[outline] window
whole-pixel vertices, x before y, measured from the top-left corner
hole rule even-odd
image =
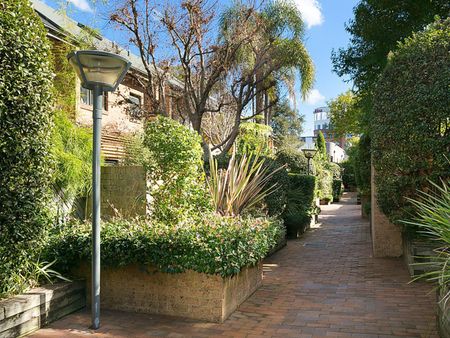
[[[85,105],[92,106],[93,104],[93,95],[92,90],[87,89],[83,87],[81,87],[80,94],[80,102]]]
[[[141,114],[142,97],[139,95],[134,93],[130,93],[128,100],[130,105],[129,109],[130,115],[131,117],[139,119]]]
[[[80,101],[82,105],[91,106],[93,106],[93,91],[82,87],[80,87]],[[104,91],[103,96],[103,108],[106,112],[108,109],[108,93]]]

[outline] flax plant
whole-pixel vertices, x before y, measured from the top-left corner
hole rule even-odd
[[[233,154],[226,170],[218,169],[217,160],[213,158],[210,159],[210,177],[208,181],[208,185],[216,212],[224,216],[238,216],[246,209],[248,209],[262,202],[266,196],[272,193],[278,188],[277,184],[269,185],[268,183],[274,174],[283,167],[269,172],[269,167],[264,165],[266,161],[257,155],[244,155],[238,158]]]
[[[450,290],[446,290],[450,283],[450,186],[450,182],[442,180],[440,185],[435,183],[431,182],[432,190],[429,192],[420,191],[418,199],[408,199],[416,209],[417,215],[412,221],[403,221],[406,225],[414,226],[419,228],[419,232],[432,240],[443,244],[435,250],[436,256],[429,257],[430,263],[416,263],[422,265],[426,264],[430,267],[432,271],[426,272],[413,280],[424,278],[430,281],[438,282],[439,287],[443,287],[444,292],[442,300],[446,305],[450,298]]]

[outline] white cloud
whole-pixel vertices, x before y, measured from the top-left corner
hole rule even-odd
[[[294,0],[298,8],[302,15],[302,17],[308,29],[314,26],[323,24],[324,19],[319,2],[316,0]]]
[[[310,105],[315,105],[319,103],[324,102],[325,98],[319,91],[318,89],[312,89],[309,93],[304,101],[306,103]]]
[[[71,3],[80,10],[86,12],[93,12],[93,11],[89,4],[87,0],[69,0],[70,4]]]

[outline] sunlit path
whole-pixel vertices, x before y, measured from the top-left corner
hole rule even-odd
[[[226,336],[231,337],[341,337],[436,337],[435,318],[435,293],[430,293],[431,285],[423,283],[408,284],[409,276],[402,259],[373,259],[371,255],[369,224],[360,218],[360,209],[349,196],[345,195],[341,203],[322,207],[321,219],[322,223],[319,227],[312,229],[301,239],[288,242],[288,246],[266,260],[264,285],[249,299],[223,324],[212,324],[170,317],[107,311],[102,312],[102,327],[94,336],[103,337],[183,337],[187,336],[206,337]],[[71,315],[34,334],[33,337],[58,337],[91,336],[93,332],[87,329],[90,319],[88,311]]]

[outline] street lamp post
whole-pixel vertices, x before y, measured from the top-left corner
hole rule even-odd
[[[81,85],[85,88],[93,91],[93,157],[92,172],[93,188],[92,221],[92,268],[91,272],[92,278],[91,311],[92,325],[92,329],[98,329],[100,325],[100,159],[101,137],[101,126],[103,99],[103,92],[108,91],[114,91],[122,81],[131,65],[128,60],[118,55],[106,52],[91,50],[82,50],[73,52],[68,55],[68,60],[74,69],[81,81]]]
[[[310,160],[314,157],[317,152],[317,150],[313,148],[307,149],[309,148],[305,148],[301,150],[303,151],[303,152],[308,161],[308,170],[307,172],[309,176],[310,174]]]

